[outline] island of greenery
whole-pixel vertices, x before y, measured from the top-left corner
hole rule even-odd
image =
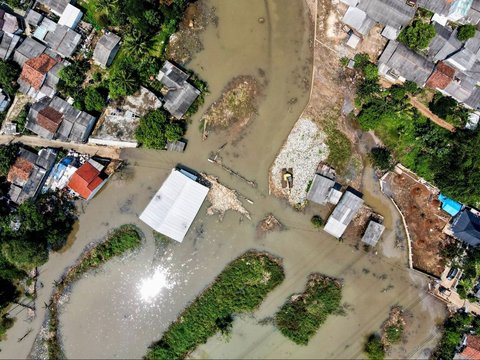
[[[311,274],[307,282],[306,289],[302,294],[294,296],[284,304],[275,317],[275,322],[281,333],[299,345],[307,345],[310,339],[326,320],[328,316],[336,311],[340,309],[341,295],[341,285],[338,280],[324,276],[320,274]]]
[[[87,250],[80,258],[75,265],[70,268],[65,274],[61,281],[57,283],[56,287],[51,299],[48,309],[49,318],[48,325],[49,334],[46,342],[50,359],[60,359],[65,358],[59,342],[58,325],[58,302],[67,289],[84,274],[89,271],[100,266],[114,257],[122,255],[129,251],[133,250],[141,246],[142,240],[141,232],[136,226],[128,224],[115,229],[106,237],[104,241]]]
[[[230,328],[235,314],[254,311],[268,294],[272,290],[284,280],[284,272],[280,260],[266,253],[250,251],[230,263],[206,290],[195,299],[190,306],[185,309],[176,322],[172,323],[160,340],[152,345],[146,356],[147,359],[180,359],[184,358],[199,345],[204,343],[219,331],[224,332]]]

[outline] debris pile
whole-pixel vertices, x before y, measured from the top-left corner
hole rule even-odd
[[[272,214],[270,213],[262,220],[258,223],[256,228],[257,236],[258,237],[263,237],[268,233],[275,231],[281,231],[285,229],[284,225]]]

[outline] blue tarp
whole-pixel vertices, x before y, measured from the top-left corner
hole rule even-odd
[[[461,210],[463,206],[458,202],[454,200],[449,198],[442,194],[441,193],[438,197],[438,198],[442,204],[442,209],[446,212],[452,216],[454,216],[458,214]]]

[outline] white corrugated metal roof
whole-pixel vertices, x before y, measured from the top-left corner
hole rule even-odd
[[[324,228],[325,231],[330,234],[337,238],[340,238],[343,234],[346,229],[347,225],[346,225],[332,217],[330,217]]]
[[[210,189],[192,180],[178,171],[174,169],[162,185],[140,216],[140,219],[156,231],[168,237],[177,241],[182,242],[185,236]]]
[[[64,25],[69,27],[70,28],[74,29],[80,21],[83,15],[82,11],[76,7],[70,4],[68,4],[60,18],[58,22],[59,25]]]

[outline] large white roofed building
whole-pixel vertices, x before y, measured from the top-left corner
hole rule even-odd
[[[166,236],[181,243],[194,220],[208,193],[209,188],[197,182],[180,171],[174,168],[170,174],[140,216],[140,219],[156,231]]]

